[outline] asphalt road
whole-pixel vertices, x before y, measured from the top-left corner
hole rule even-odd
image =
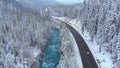
[[[83,66],[83,68],[98,68],[98,66],[90,50],[82,37],[73,27],[65,23],[68,29],[70,30],[74,37],[79,49],[82,60]]]

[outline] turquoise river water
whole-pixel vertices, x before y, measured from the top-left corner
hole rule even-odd
[[[50,31],[50,35],[51,33],[50,39],[45,48],[43,54],[41,64],[41,68],[57,68],[58,62],[59,64],[60,56],[59,52],[60,44],[60,31],[59,30],[55,28],[51,28]]]

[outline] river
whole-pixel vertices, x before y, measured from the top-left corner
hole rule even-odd
[[[57,68],[58,62],[59,64],[60,56],[59,51],[61,39],[60,41],[60,31],[59,30],[55,28],[51,28],[50,31],[50,35],[51,33],[50,39],[45,48],[43,54],[41,64],[41,68]]]

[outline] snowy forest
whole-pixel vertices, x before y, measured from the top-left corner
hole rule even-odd
[[[101,45],[100,46],[99,51],[100,53],[103,48],[106,52],[107,52],[111,54],[112,55],[111,59],[112,57],[113,64],[117,64],[117,67],[119,68],[120,66],[120,6],[119,8],[120,4],[120,0],[85,0],[84,3],[80,4],[78,4],[71,6],[64,7],[64,6],[55,7],[54,11],[58,13],[59,14],[55,16],[59,16],[62,17],[60,16],[68,17],[72,19],[76,19],[81,20],[82,26],[82,27],[81,31],[84,32],[84,30],[87,30],[91,38],[91,40],[92,42],[95,37],[97,41],[97,44]]]
[[[46,43],[48,38],[49,38],[49,34],[48,30],[49,26],[47,24],[47,20],[45,21],[46,18],[45,15],[40,16],[42,15],[35,10],[27,9],[20,4],[13,0],[0,0],[0,68],[32,68],[31,65],[34,68],[34,66],[39,65],[37,63],[40,59],[40,53],[43,49],[43,47]],[[24,67],[21,65],[24,64]],[[37,53],[39,54],[36,54]],[[35,64],[36,63],[36,65]]]
[[[66,23],[70,22],[77,25],[76,29],[77,28],[82,28],[76,30],[80,31],[83,36],[84,41],[85,40],[84,36],[85,36],[87,31],[90,38],[89,42],[93,43],[96,42],[96,45],[88,45],[91,51],[91,47],[96,47],[94,46],[98,45],[98,53],[102,54],[102,55],[106,54],[110,54],[105,57],[110,57],[109,61],[110,59],[112,66],[110,67],[106,67],[110,64],[106,62],[108,59],[101,60],[97,58],[95,54],[93,54],[95,58],[97,65],[98,63],[99,68],[116,68],[120,68],[120,0],[84,0],[83,2],[71,5],[65,5],[58,2],[54,0],[53,1],[45,0],[46,3],[40,1],[41,4],[37,3],[37,6],[35,5],[37,1],[33,2],[28,0],[0,0],[0,68],[82,68],[79,63],[78,59],[79,55],[77,50],[78,50],[75,40],[71,34],[70,30],[66,27],[66,25],[55,19],[55,17],[57,18],[61,18],[59,17],[65,18]],[[60,32],[60,37],[61,39],[59,51],[60,56],[59,61],[57,67],[41,67],[41,61],[44,54],[43,53],[49,40],[51,36],[49,31],[51,27],[57,28]],[[103,60],[106,65],[105,67],[102,64]],[[71,22],[72,20],[76,20],[76,22]]]

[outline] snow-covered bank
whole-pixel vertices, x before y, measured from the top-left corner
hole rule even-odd
[[[90,49],[95,59],[98,64],[99,68],[114,68],[112,67],[118,68],[116,67],[115,66],[112,61],[111,56],[112,55],[108,53],[103,49],[102,48],[101,52],[99,52],[100,45],[98,45],[96,41],[98,39],[94,38],[93,41],[94,42],[92,42],[88,32],[87,31],[87,30],[82,31],[84,32],[81,31],[82,27],[82,25],[79,19],[70,20],[72,19],[65,17],[54,17],[53,15],[53,18],[63,21],[67,23],[76,29],[81,35],[84,39],[85,41],[88,45],[88,46]]]
[[[66,26],[62,23],[61,22],[54,19],[53,18],[51,23],[50,21],[51,26],[56,28],[60,29],[61,42],[60,53],[61,57],[60,55],[60,59],[59,63],[58,68],[83,68],[82,62],[81,61],[81,57],[79,51],[79,50],[76,43],[74,38],[73,37],[73,36],[70,32],[68,28],[66,28]]]
[[[81,60],[80,54],[76,43],[72,35],[69,30],[68,30],[64,24],[62,24],[60,29],[61,31],[61,49],[60,47],[61,58],[59,63],[58,68],[83,68],[83,66]]]
[[[78,66],[78,68],[83,68],[82,60],[80,54],[78,47],[72,34],[70,32],[70,37],[72,38],[74,46],[73,47],[74,53],[76,54],[74,54],[76,58],[77,59],[75,59]]]

